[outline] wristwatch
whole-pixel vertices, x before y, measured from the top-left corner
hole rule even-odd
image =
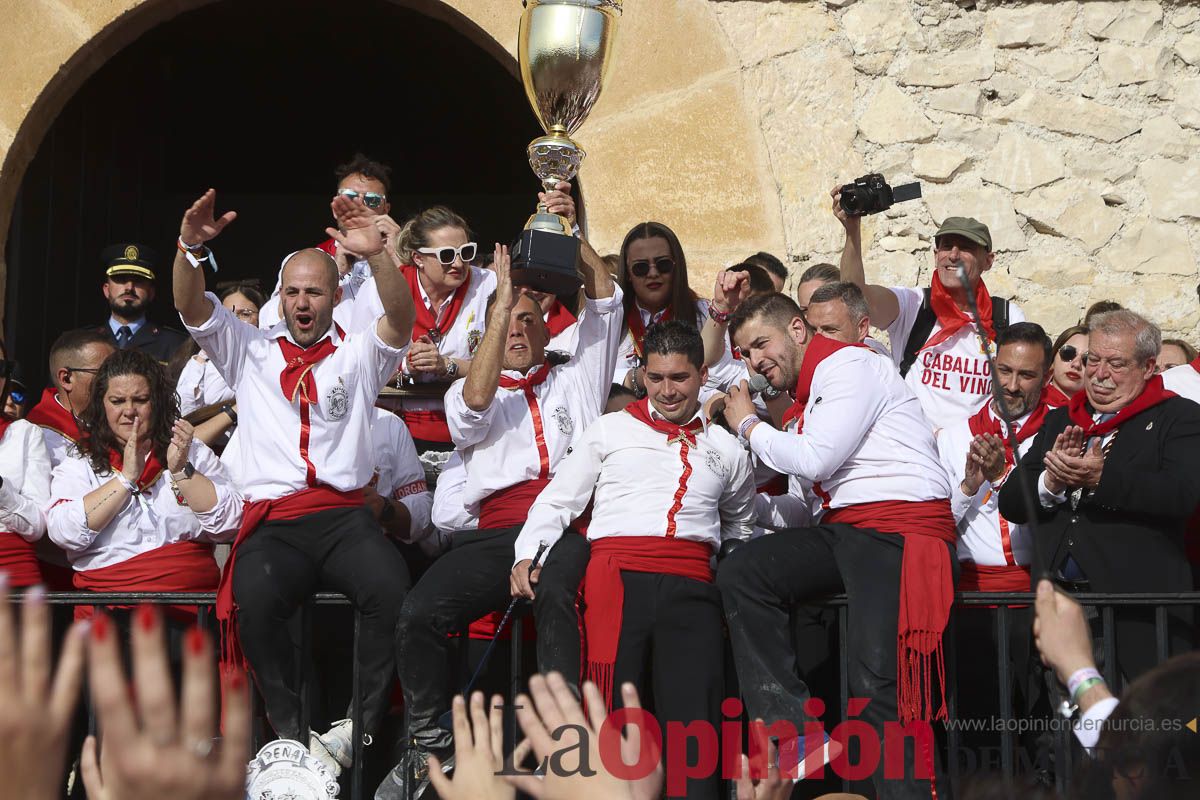
[[[220,412],[226,414],[235,426],[238,422],[238,416],[232,405],[227,403],[221,407]]]
[[[447,364],[445,371],[446,377],[454,379],[459,375],[459,365],[453,358],[446,358]]]
[[[170,476],[173,481],[177,481],[190,479],[194,476],[196,471],[194,465],[188,460],[180,472],[172,472]]]

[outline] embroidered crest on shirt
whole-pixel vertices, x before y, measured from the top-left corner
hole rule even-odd
[[[554,409],[553,414],[554,418],[561,433],[567,436],[573,435],[574,429],[574,421],[569,412],[564,406],[559,406]]]
[[[703,458],[706,465],[709,470],[719,476],[725,478],[727,474],[727,468],[725,462],[720,453],[713,449],[705,448],[703,452]]]
[[[481,343],[483,335],[482,330],[476,329],[471,329],[467,335],[467,343],[470,356],[473,356]]]
[[[349,395],[342,379],[340,377],[337,383],[331,387],[326,396],[325,403],[325,411],[329,419],[339,420],[346,416],[349,410],[350,402]]]

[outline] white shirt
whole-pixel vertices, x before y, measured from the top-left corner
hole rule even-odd
[[[468,478],[462,496],[464,504],[475,504],[497,491],[542,475],[544,461],[550,474],[582,436],[585,429],[601,416],[607,399],[619,341],[622,334],[622,296],[619,286],[612,297],[586,301],[578,322],[577,350],[570,362],[552,367],[546,380],[533,388],[541,424],[536,422],[523,391],[499,388],[487,409],[477,412],[468,407],[463,397],[465,378],[454,383],[446,395],[445,406],[451,437],[462,455]],[[506,370],[502,374],[514,379],[525,377],[518,372]],[[541,433],[546,449],[540,452],[536,433]]]
[[[302,430],[298,399],[285,397],[279,380],[286,361],[276,338],[292,339],[283,322],[266,332],[240,322],[210,294],[206,295],[215,308],[211,317],[198,327],[187,326],[188,331],[207,353],[227,384],[235,386],[239,412],[238,446],[225,463],[234,481],[250,501],[280,498],[308,487],[308,469],[300,447],[307,437],[308,460],[315,469],[315,481],[341,491],[354,491],[366,486],[373,476],[374,465],[361,455],[372,452],[371,424],[379,391],[408,348],[392,348],[381,339],[375,329],[340,337],[334,327],[327,333],[338,347],[335,352],[318,363],[311,373],[318,389],[316,403],[310,410],[310,430]]]
[[[423,543],[434,532],[431,520],[432,494],[427,488],[425,472],[418,458],[413,440],[405,424],[393,413],[376,407],[372,426],[375,466],[374,488],[382,496],[403,504],[410,514],[411,522],[408,534],[401,540],[410,543]]]
[[[50,457],[41,429],[23,419],[11,424],[0,439],[0,477],[4,478],[0,491],[0,534],[15,534],[30,542],[38,541],[46,531],[46,521],[43,511],[49,504],[51,464]]]
[[[235,393],[218,373],[206,354],[202,351],[189,359],[180,374],[176,389],[180,400],[180,413],[185,416],[201,408],[219,403],[232,402]]]
[[[801,435],[758,424],[749,433],[752,451],[774,469],[809,481],[827,509],[881,501],[925,501],[949,497],[949,484],[939,459],[933,433],[915,397],[888,360],[865,347],[846,347],[833,352],[815,368]]]
[[[241,522],[244,502],[215,454],[204,443],[194,440],[189,447],[189,459],[197,471],[212,482],[216,491],[217,503],[207,512],[199,513],[180,503],[172,487],[169,475],[164,471],[142,496],[147,501],[145,505],[136,498],[128,496],[124,508],[102,529],[96,532],[87,525],[83,497],[113,478],[111,470],[97,476],[86,456],[79,454],[71,455],[54,469],[51,486],[51,505],[47,513],[49,538],[63,549],[75,570],[84,571],[106,567],[123,562],[140,554],[182,541],[195,540],[214,542],[232,540]]]
[[[919,400],[930,422],[935,429],[973,413],[991,393],[990,370],[986,356],[982,351],[974,323],[968,323],[948,339],[931,348],[919,351],[905,379]],[[889,290],[895,295],[899,305],[899,314],[887,330],[891,344],[892,357],[898,366],[903,359],[905,346],[924,300],[924,289],[909,287],[893,287]],[[1015,324],[1026,320],[1017,304],[1009,302],[1009,324]],[[941,324],[936,319],[930,334],[931,338],[941,330]]]
[[[755,489],[749,457],[733,435],[718,426],[708,426],[694,433],[696,446],[670,441],[666,433],[656,430],[625,411],[603,416],[588,429],[576,448],[559,466],[555,477],[534,502],[515,547],[515,563],[535,556],[541,542],[552,547],[564,530],[585,508],[595,493],[592,515],[587,531],[589,541],[618,536],[661,536],[709,543],[715,552],[724,538],[750,539],[755,517],[754,503]],[[651,406],[651,417],[661,418]]]
[[[704,387],[711,391],[701,395],[701,402],[705,401],[712,391],[727,391],[729,387],[749,378],[749,372],[741,360],[734,358],[727,333],[724,350],[721,360],[716,364],[708,368],[708,379]],[[622,385],[629,371],[639,366],[632,333],[626,328],[621,342],[617,361],[611,382]],[[661,310],[653,314],[635,303],[635,309],[641,316],[645,329],[660,321],[667,310]],[[709,300],[698,299],[696,303],[697,318],[693,320],[683,320],[696,325],[699,331],[708,317]]]
[[[1168,369],[1162,374],[1164,386],[1167,390],[1200,404],[1200,369],[1193,365],[1198,362],[1193,362]]]
[[[460,451],[454,451],[438,475],[433,501],[432,514],[432,521],[437,530],[447,534],[459,531],[479,528],[479,503],[467,504],[463,499],[467,478],[467,473]]]
[[[973,439],[967,419],[960,419],[941,429],[936,435],[940,456],[951,486],[951,509],[957,523],[959,533],[957,552],[960,561],[971,561],[984,566],[1028,565],[1032,562],[1033,544],[1031,533],[1027,526],[1012,524],[1002,518],[998,511],[999,489],[1012,471],[1009,467],[999,483],[994,484],[984,479],[974,496],[966,496],[960,487],[965,476],[966,457]],[[1030,436],[1019,443],[1017,461],[1029,450],[1035,438]],[[1017,420],[1018,430],[1029,419],[1029,413]],[[993,402],[988,400],[989,415],[994,417]],[[1008,426],[1001,420],[1006,440]]]
[[[1081,746],[1091,755],[1093,749],[1097,746],[1104,724],[1119,704],[1119,698],[1109,697],[1098,701],[1080,715],[1072,724],[1073,731]]]

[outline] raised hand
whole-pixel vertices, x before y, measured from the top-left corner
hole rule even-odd
[[[574,201],[571,196],[571,184],[564,181],[558,183],[553,191],[538,193],[539,202],[545,205],[549,212],[565,217],[572,226],[576,223],[576,210]]]
[[[216,195],[215,190],[210,188],[185,213],[181,223],[180,236],[185,244],[194,246],[208,241],[214,238],[231,222],[237,217],[237,212],[229,211],[217,218],[214,215],[215,199]]]
[[[507,246],[497,243],[495,247],[492,268],[497,278],[496,305],[503,309],[505,314],[511,311],[519,295],[514,289],[511,274],[511,258]]]
[[[376,216],[363,202],[361,198],[352,199],[336,194],[331,202],[331,209],[340,229],[326,228],[326,233],[345,249],[363,258],[369,258],[381,252],[384,246],[381,232],[375,221]]]
[[[184,419],[180,419],[175,422],[172,432],[172,438],[167,450],[166,458],[168,471],[172,473],[177,473],[184,469],[188,460],[190,445],[194,436],[194,427]]]
[[[830,193],[832,198],[832,212],[836,219],[846,228],[848,232],[853,231],[857,232],[861,227],[861,217],[848,215],[841,206],[840,199],[843,184],[839,183],[833,187]]]
[[[713,304],[720,313],[733,313],[750,294],[749,273],[728,270],[724,270],[718,273],[714,288]]]
[[[237,670],[227,677],[224,688],[223,738],[216,740],[219,702],[214,655],[209,637],[197,627],[186,633],[183,660],[182,691],[177,705],[168,663],[161,616],[155,608],[144,606],[137,609],[130,639],[134,686],[129,686],[121,665],[119,638],[110,619],[100,614],[92,620],[88,665],[89,686],[103,736],[101,757],[97,760],[97,743],[93,736],[85,743],[81,763],[88,800],[240,800],[245,796],[246,765],[250,757],[250,701],[245,674]]]
[[[993,434],[982,434],[974,438],[971,444],[970,451],[980,468],[986,480],[993,483],[997,482],[1003,477],[1005,469],[1005,450],[1003,441],[997,436]]]
[[[436,756],[430,756],[429,771],[430,779],[441,800],[513,800],[516,790],[499,775],[503,770],[503,698],[496,694],[489,710],[485,711],[483,692],[475,692],[471,698],[469,715],[462,695],[454,697],[452,708],[455,755],[453,778],[446,777]]]
[[[143,472],[150,448],[139,443],[143,423],[140,417],[134,417],[132,431],[125,444],[123,455],[122,474],[131,482],[136,484]]]
[[[19,632],[15,628],[6,575],[0,572],[0,730],[3,734],[0,738],[0,797],[4,800],[55,800],[63,795],[65,787],[65,760],[70,731],[83,679],[86,623],[76,622],[69,631],[55,670],[52,654],[50,615],[41,586],[28,590],[23,599]]]

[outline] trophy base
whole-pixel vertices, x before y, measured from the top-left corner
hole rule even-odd
[[[511,248],[511,274],[514,285],[523,286],[560,296],[576,294],[583,284],[577,269],[580,251],[580,241],[570,234],[535,228],[526,228]]]

